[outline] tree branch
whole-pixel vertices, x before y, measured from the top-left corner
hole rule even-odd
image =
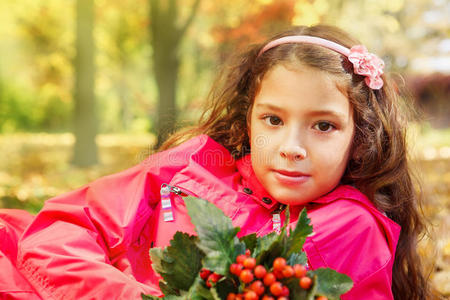
[[[181,28],[179,32],[179,36],[182,37],[194,19],[199,7],[201,0],[196,0],[192,8],[191,13],[185,24]]]
[[[158,33],[157,33],[159,25],[158,27],[158,25],[159,19],[158,21],[158,16],[160,13],[160,11],[159,0],[151,0],[149,1],[150,5],[150,14],[151,18],[150,22],[151,37],[153,41],[153,42],[158,39],[157,38]]]

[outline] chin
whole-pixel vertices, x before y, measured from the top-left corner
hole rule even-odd
[[[276,195],[279,197],[274,197],[277,201],[277,202],[288,205],[293,206],[299,205],[303,205],[309,202],[311,200],[309,199],[298,196],[300,195],[289,195],[283,194],[285,195]]]

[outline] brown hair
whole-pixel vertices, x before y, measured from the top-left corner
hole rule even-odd
[[[331,50],[316,45],[304,44],[284,44],[269,50],[258,56],[259,51],[266,43],[252,47],[225,68],[214,84],[209,96],[210,103],[202,117],[198,126],[175,134],[162,145],[161,150],[171,147],[191,137],[201,134],[206,134],[227,148],[236,159],[250,152],[249,138],[247,132],[247,118],[252,107],[252,103],[265,73],[277,64],[283,64],[287,67],[305,65],[331,73],[337,80],[338,86],[346,93],[353,108],[355,127],[355,133],[352,151],[342,182],[353,184],[402,228],[395,256],[392,288],[395,299],[424,299],[431,298],[431,288],[423,272],[419,257],[416,250],[419,236],[425,229],[410,173],[406,148],[405,131],[407,118],[405,112],[406,105],[401,106],[402,99],[395,90],[387,76],[382,76],[385,85],[379,90],[373,90],[367,87],[362,76],[354,74],[350,63],[345,57]],[[311,27],[295,27],[269,40],[288,35],[309,35],[325,38],[350,48],[359,43],[337,28],[329,26],[320,25]]]

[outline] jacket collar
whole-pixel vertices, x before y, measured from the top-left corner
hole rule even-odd
[[[215,199],[219,201],[227,201],[230,195],[229,189],[245,194],[261,206],[269,210],[273,210],[279,207],[279,203],[274,200],[265,190],[259,181],[257,180],[251,164],[250,154],[236,161],[227,149],[206,135],[200,135],[169,151],[170,153],[168,160],[170,165],[180,160],[188,159],[186,167],[176,173],[170,181],[170,184],[180,187],[188,193],[207,199]],[[237,208],[233,206],[234,201],[229,201],[225,209],[231,211]],[[214,183],[214,188],[210,188],[213,181]]]
[[[242,177],[242,181],[243,191],[251,196],[251,198],[262,206],[270,210],[271,210],[278,206],[278,202],[273,199],[264,188],[257,178],[252,167],[251,160],[251,155],[249,154],[236,161],[236,166],[239,172]]]
[[[236,161],[232,157],[228,150],[218,143],[206,135],[201,135],[187,142],[183,145],[173,149],[170,158],[171,165],[181,159],[177,154],[184,159],[189,152],[189,162],[187,167],[178,173],[176,183],[183,187],[185,181],[197,182],[194,191],[205,189],[202,194],[206,195],[212,191],[205,184],[213,174],[222,180],[226,180],[229,186],[238,191],[248,195],[257,203],[269,210],[273,210],[279,207],[279,203],[275,199],[274,200],[257,179],[251,164],[251,155],[249,154]],[[355,188],[347,185],[339,185],[327,194],[312,201],[308,205],[315,204],[324,204],[332,202],[338,199],[343,198],[357,201],[369,207],[375,209],[371,201]],[[221,191],[220,185],[215,187],[214,194],[222,197],[226,197],[226,191]],[[177,153],[173,153],[174,149],[178,149]]]
[[[244,189],[250,189],[252,192],[253,199],[268,209],[272,209],[276,207],[278,203],[275,199],[273,199],[258,180],[254,172],[251,162],[251,155],[248,154],[236,162],[237,169],[242,177],[242,184]],[[358,201],[370,206],[373,206],[369,199],[355,188],[348,185],[339,185],[328,193],[310,202],[311,203],[326,204],[334,201],[340,198],[344,198]],[[267,198],[271,200],[271,204],[267,204],[263,199],[267,202]]]

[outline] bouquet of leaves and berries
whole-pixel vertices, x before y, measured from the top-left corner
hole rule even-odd
[[[289,299],[302,300],[309,299],[313,300],[338,299],[344,293],[351,289],[353,282],[349,277],[328,268],[321,268],[311,271],[306,268],[307,258],[302,248],[307,236],[312,235],[312,227],[304,209],[300,214],[295,229],[288,230],[289,218],[289,209],[286,210],[286,220],[280,234],[273,232],[261,237],[252,234],[239,238],[235,235],[241,230],[232,226],[231,219],[225,216],[223,212],[213,204],[199,198],[185,197],[185,204],[198,236],[193,236],[177,231],[167,248],[151,248],[150,253],[153,269],[162,276],[160,287],[165,296],[163,299],[214,300],[250,299],[281,300]],[[154,296],[143,295],[143,299],[162,299]]]

